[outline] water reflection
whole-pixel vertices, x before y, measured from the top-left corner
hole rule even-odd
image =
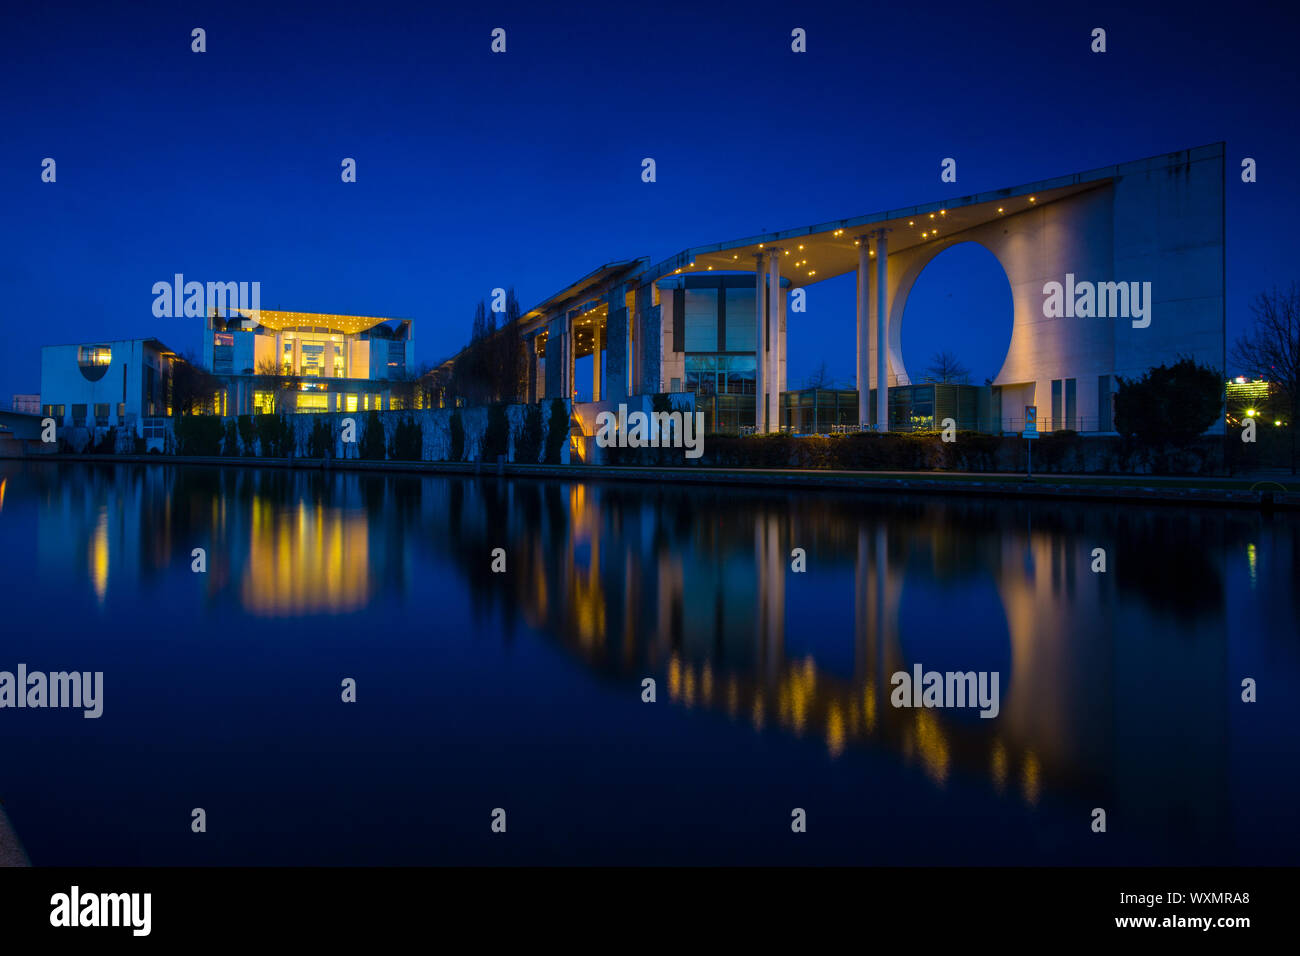
[[[366,513],[319,505],[311,508],[302,499],[290,510],[264,496],[255,496],[250,505],[248,527],[248,558],[240,586],[240,605],[250,613],[267,616],[291,616],[325,612],[338,613],[362,608],[370,597],[369,525]]]
[[[656,677],[667,705],[810,742],[834,762],[855,751],[885,752],[942,791],[960,777],[1027,808],[1051,794],[1124,809],[1129,826],[1167,827],[1171,816],[1204,840],[1228,842],[1232,823],[1224,811],[1235,674],[1228,659],[1294,628],[1300,536],[1293,521],[1240,512],[1035,505],[1013,502],[808,495],[697,488],[685,493],[657,487],[186,468],[27,468],[9,474],[8,517],[19,498],[37,501],[39,561],[52,572],[79,566],[98,605],[187,570],[192,547],[207,547],[210,572],[200,584],[207,607],[236,606],[250,616],[288,617],[367,612],[380,623],[391,607],[468,600],[484,632],[512,641],[521,625],[583,663],[590,675],[637,690],[644,675]],[[889,675],[916,665],[939,670],[997,670],[1001,675],[1000,715],[985,721],[972,712],[894,708]],[[1259,623],[1253,635],[1233,630],[1232,600],[1248,593]],[[1110,571],[1092,573],[1091,552],[1106,548]],[[491,571],[492,549],[506,549],[508,573]],[[805,549],[808,572],[791,571],[792,549]]]

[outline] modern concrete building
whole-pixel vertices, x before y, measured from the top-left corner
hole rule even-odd
[[[225,415],[269,413],[278,410],[302,412],[385,410],[394,407],[392,382],[409,381],[415,372],[412,320],[379,317],[258,310],[236,311],[229,318],[208,315],[204,337],[203,363],[226,385],[218,398],[218,413]]]
[[[169,382],[174,364],[179,360],[174,352],[158,340],[150,338],[42,347],[41,359],[41,416],[55,419],[61,435],[65,428],[84,429],[91,435],[98,429],[129,430],[139,436],[161,438],[162,419],[171,414]]]
[[[856,315],[857,423],[889,430],[889,388],[913,385],[901,355],[901,325],[909,292],[927,264],[948,247],[974,241],[992,252],[1006,273],[1013,300],[1012,334],[1005,361],[991,384],[989,420],[1010,431],[1022,427],[1026,406],[1037,406],[1039,427],[1110,432],[1116,376],[1137,377],[1150,367],[1186,355],[1220,370],[1224,367],[1224,146],[1216,144],[1023,185],[688,249],[655,265],[645,258],[608,263],[537,305],[519,319],[529,352],[529,400],[576,396],[575,361],[590,354],[593,407],[609,407],[633,396],[667,392],[747,396],[744,419],[762,431],[777,430],[786,384],[786,344],[794,291],[847,272],[857,275]],[[579,421],[595,421],[580,410]]]

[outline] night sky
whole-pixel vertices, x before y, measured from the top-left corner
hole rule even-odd
[[[475,303],[512,284],[526,309],[606,262],[648,255],[653,262],[695,246],[1033,181],[1226,140],[1228,341],[1242,330],[1255,292],[1300,278],[1300,250],[1291,219],[1300,206],[1294,4],[1155,7],[1023,4],[588,4],[412,4],[164,3],[74,7],[59,3],[8,5],[0,23],[0,280],[3,284],[0,400],[39,389],[39,346],[155,335],[178,351],[199,350],[201,320],[153,317],[151,285],[178,272],[198,281],[261,281],[263,307],[414,318],[417,365],[450,355],[468,339]],[[999,366],[1010,332],[1010,293],[991,257],[971,245],[943,254],[920,279],[904,320],[904,356],[913,375],[935,347],[950,347],[981,382]],[[808,327],[791,326],[789,350],[793,385],[822,363],[844,385],[853,377],[853,278],[810,287]],[[958,159],[958,183],[940,183],[940,160]],[[1258,183],[1239,181],[1243,156],[1258,160]],[[489,52],[492,28],[507,29],[507,54]],[[1107,29],[1108,53],[1090,53],[1090,32]],[[793,28],[807,29],[808,53],[790,52]],[[342,158],[357,159],[357,183],[340,182]],[[207,53],[191,53],[191,28],[207,30]],[[657,160],[658,182],[640,182],[642,158]],[[42,158],[57,160],[57,183],[41,183]]]

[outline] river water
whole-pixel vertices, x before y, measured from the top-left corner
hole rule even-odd
[[[0,799],[35,865],[556,863],[1147,864],[1293,863],[1299,855],[1297,729],[1300,725],[1300,520],[1232,510],[845,493],[192,467],[0,462],[0,670],[103,672],[102,717],[87,720],[79,709],[0,708]],[[893,674],[921,670],[998,675],[996,717],[971,707],[895,707]],[[1257,701],[1242,702],[1242,680],[1255,680]],[[194,809],[203,809],[207,832],[193,832]],[[504,810],[505,833],[493,832],[494,810]]]

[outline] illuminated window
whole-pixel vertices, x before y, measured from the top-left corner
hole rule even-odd
[[[324,345],[316,343],[302,342],[301,347],[301,373],[305,376],[320,376],[324,370]]]
[[[273,391],[254,390],[253,403],[254,411],[258,414],[270,414],[274,413],[275,407],[275,396]]]
[[[345,397],[345,410],[348,412],[354,412],[358,410],[358,396],[355,394],[347,394]]]
[[[81,373],[86,380],[94,382],[103,378],[112,360],[111,349],[106,346],[78,346],[77,361]]]
[[[306,413],[329,412],[329,395],[320,393],[304,393],[297,396],[296,411]]]
[[[80,346],[78,350],[78,364],[84,366],[106,366],[111,364],[111,349],[106,346]]]

